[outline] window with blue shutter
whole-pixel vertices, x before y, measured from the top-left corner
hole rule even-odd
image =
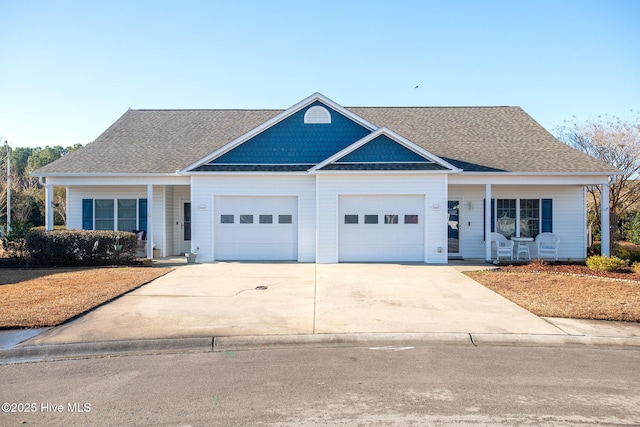
[[[520,209],[517,214],[515,222],[520,223],[520,231],[519,236],[535,237],[540,232],[553,232],[552,210],[552,199],[520,199]],[[496,199],[491,199],[491,232],[496,231]],[[514,207],[513,209],[515,214],[515,199],[506,200],[498,199],[501,206],[498,211],[502,217],[504,213],[504,202],[513,202]],[[484,203],[485,198],[483,201],[483,218],[486,218],[486,209]],[[505,234],[500,228],[498,232]],[[486,240],[486,233],[483,238]],[[538,219],[540,224],[538,229]]]
[[[93,199],[82,199],[82,228],[85,230],[93,230]]]

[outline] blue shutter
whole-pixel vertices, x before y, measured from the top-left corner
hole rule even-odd
[[[541,204],[542,202],[542,215],[541,228],[541,232],[553,232],[552,215],[552,199],[542,199]]]
[[[82,228],[85,230],[93,230],[93,199],[82,199]]]
[[[491,199],[491,232],[495,232],[495,199]],[[484,221],[486,218],[486,199],[483,199],[483,226],[482,224],[483,230],[483,240],[486,240],[486,231],[484,225]]]
[[[138,216],[139,216],[138,221],[139,230],[145,232],[145,236],[146,236],[147,228],[147,199],[139,199],[139,203]]]
[[[495,199],[491,199],[491,232],[495,232],[495,222],[496,215],[495,208],[496,204],[495,203]]]

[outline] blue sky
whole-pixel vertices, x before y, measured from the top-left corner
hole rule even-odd
[[[640,0],[406,1],[346,0],[300,1],[116,1],[0,0],[0,134],[14,147],[84,144],[92,141],[129,108],[193,109],[208,108],[287,108],[317,91],[344,106],[439,106],[519,105],[550,131],[575,116],[581,120],[604,114],[627,118],[640,108]]]

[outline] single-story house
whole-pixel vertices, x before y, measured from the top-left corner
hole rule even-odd
[[[585,259],[587,245],[586,186],[602,185],[602,229],[608,229],[608,184],[621,171],[558,141],[519,107],[344,107],[317,92],[286,110],[128,110],[94,142],[34,172],[46,186],[46,228],[53,229],[52,195],[54,186],[66,186],[67,229],[145,230],[148,258],[155,246],[161,257],[197,251],[199,261],[238,260],[292,260],[322,263],[373,261],[405,261],[443,264],[454,258],[495,259],[489,235],[496,231],[508,237],[533,237],[542,232],[552,232],[560,238],[559,259]],[[602,251],[608,254],[609,242],[605,232]]]

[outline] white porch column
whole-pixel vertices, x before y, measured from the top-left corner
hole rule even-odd
[[[154,244],[153,237],[153,218],[152,214],[153,206],[153,185],[148,183],[147,188],[147,240],[146,255],[148,259],[153,259],[153,248]]]
[[[491,259],[491,198],[491,184],[486,184],[485,197],[485,222],[484,226],[485,232],[485,260],[490,263]]]
[[[602,184],[601,189],[601,254],[605,256],[610,256],[610,220],[609,197],[609,183],[605,184]]]
[[[53,202],[54,204],[53,197],[53,185],[47,184],[45,186],[45,230],[50,231],[48,230],[53,230],[54,226],[54,209]]]

